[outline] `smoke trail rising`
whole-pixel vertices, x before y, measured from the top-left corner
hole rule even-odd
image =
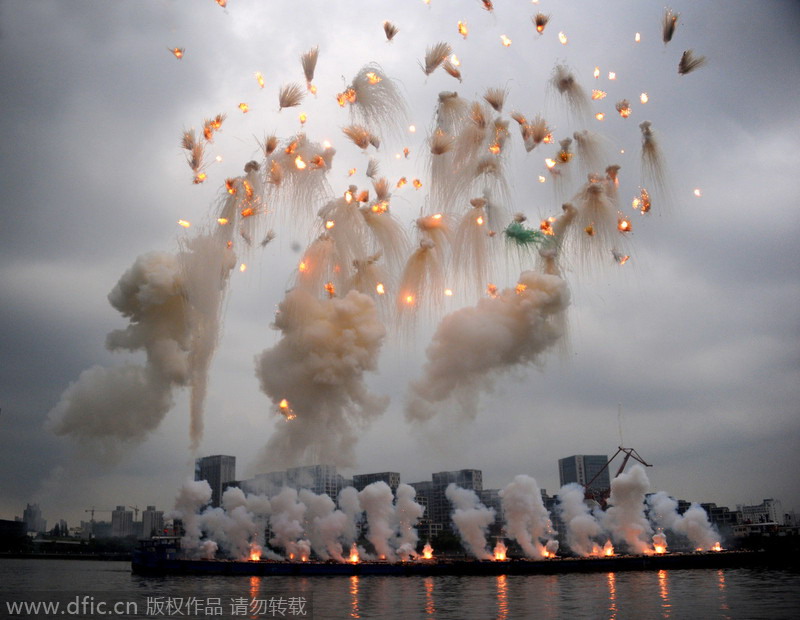
[[[300,287],[288,292],[277,313],[274,325],[282,334],[282,338],[274,347],[263,352],[256,360],[256,373],[262,389],[277,407],[284,398],[296,417],[280,421],[262,453],[260,465],[274,469],[309,462],[351,467],[354,463],[354,447],[357,441],[357,431],[383,413],[388,404],[388,399],[371,393],[364,384],[364,373],[375,369],[385,333],[372,298],[351,290],[343,298],[318,299]]]
[[[489,526],[495,521],[495,510],[482,505],[477,495],[473,490],[458,487],[455,483],[450,483],[446,489],[445,494],[447,498],[453,505],[452,521],[456,526],[463,542],[469,552],[479,559],[491,559],[492,555],[486,550],[486,534]]]
[[[554,540],[554,533],[549,515],[543,503],[541,492],[535,479],[529,476],[520,474],[499,493],[502,500],[502,508],[505,519],[505,530],[507,534],[518,542],[527,557],[537,559],[545,557],[545,550],[554,552],[558,542]]]
[[[558,493],[558,499],[557,510],[566,528],[566,543],[575,554],[582,556],[588,556],[597,550],[594,539],[602,533],[602,527],[584,501],[585,493],[583,487],[576,483],[569,483],[561,488]]]
[[[377,481],[365,487],[359,494],[359,499],[366,514],[368,526],[367,538],[372,544],[379,558],[395,562],[396,556],[390,542],[395,536],[395,512],[391,488],[384,481]]]
[[[479,392],[491,389],[495,376],[517,365],[535,363],[541,354],[558,341],[564,326],[554,319],[565,311],[569,301],[569,293],[565,282],[557,276],[526,271],[521,274],[516,288],[503,290],[496,297],[480,299],[476,306],[463,308],[445,317],[440,323],[426,352],[427,358],[422,378],[411,383],[409,400],[406,407],[407,419],[424,421],[432,418],[436,413],[435,405],[452,397],[456,399],[465,418],[472,419],[476,416]]]
[[[643,467],[637,464],[628,471],[621,474],[611,481],[611,492],[608,502],[608,506],[603,519],[603,527],[610,531],[615,541],[627,545],[630,552],[641,554],[651,552],[650,540],[652,529],[644,513],[645,501],[645,495],[649,488],[649,481]]]

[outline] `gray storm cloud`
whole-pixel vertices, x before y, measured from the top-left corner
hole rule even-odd
[[[517,287],[503,290],[494,297],[481,299],[475,306],[462,308],[446,316],[440,323],[426,352],[427,361],[422,371],[422,378],[412,382],[406,412],[407,419],[423,421],[432,418],[437,412],[436,405],[451,398],[455,399],[465,417],[472,419],[476,416],[480,392],[492,389],[494,377],[517,366],[536,363],[540,355],[558,342],[563,332],[563,322],[556,319],[565,312],[569,302],[569,292],[565,282],[557,276],[525,271],[520,275]]]

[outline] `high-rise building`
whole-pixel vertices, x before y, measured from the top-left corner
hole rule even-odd
[[[27,504],[23,514],[23,520],[27,532],[41,533],[46,531],[46,521],[42,516],[42,514],[38,504]]]
[[[432,473],[432,486],[429,501],[430,518],[432,522],[440,524],[444,527],[450,527],[451,521],[450,515],[454,509],[445,494],[448,485],[453,483],[460,487],[478,492],[482,491],[482,471],[473,469],[464,469],[455,471]]]
[[[154,506],[147,506],[146,510],[142,511],[142,536],[145,538],[149,538],[154,535],[159,535],[163,532],[164,524],[163,511],[156,510]]]
[[[335,465],[310,465],[290,468],[285,471],[270,472],[259,474],[250,479],[243,480],[235,483],[246,492],[271,496],[280,492],[283,487],[289,487],[298,490],[306,489],[318,494],[326,494],[335,500],[342,489],[352,485],[352,481],[345,478],[338,473]]]
[[[379,472],[381,473],[359,474],[353,476],[353,486],[359,491],[363,490],[366,486],[375,482],[382,481],[386,483],[391,489],[393,493],[395,493],[400,483],[400,474],[397,472]]]
[[[610,489],[610,479],[607,465],[608,461],[607,455],[576,455],[559,459],[559,474],[561,486],[570,483],[576,483],[586,487],[591,482],[587,489],[597,495],[607,494]]]
[[[111,537],[126,537],[135,534],[133,518],[133,512],[129,510],[128,511],[124,505],[120,505],[112,512],[111,533]]]
[[[206,480],[212,489],[211,505],[218,508],[221,504],[221,497],[228,484],[236,479],[235,473],[236,461],[236,456],[218,455],[197,458],[195,465],[195,480]]]

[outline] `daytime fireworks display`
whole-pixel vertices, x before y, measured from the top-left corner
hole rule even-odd
[[[0,423],[10,425],[24,400],[34,414],[5,440],[46,454],[29,485],[45,497],[68,479],[85,479],[84,499],[101,472],[81,463],[101,463],[109,491],[134,463],[169,463],[170,502],[189,462],[208,454],[239,454],[245,475],[325,462],[348,471],[419,467],[408,475],[462,467],[494,468],[518,517],[507,525],[534,556],[547,550],[547,525],[538,506],[527,503],[536,482],[521,478],[570,453],[607,452],[623,432],[656,466],[654,482],[671,490],[710,451],[720,472],[727,445],[762,447],[797,435],[790,347],[798,280],[789,273],[797,224],[786,215],[787,180],[798,159],[784,132],[796,115],[788,106],[794,92],[765,100],[764,58],[740,51],[736,85],[723,81],[734,63],[712,10],[651,2],[578,8],[554,1],[346,0],[330,13],[306,2],[177,1],[85,9],[86,27],[101,34],[94,54],[82,46],[84,22],[55,2],[1,10],[10,18],[6,86],[13,117],[4,149],[8,195],[7,329],[30,342],[32,361],[15,367]],[[298,540],[345,560],[351,551],[347,520],[318,497],[285,497],[270,507],[231,496],[227,515],[239,505],[264,518],[306,507],[338,533],[332,547],[322,533],[282,538],[273,548],[302,555]],[[574,548],[591,554],[637,518],[620,498],[607,515],[585,515],[563,492],[563,514],[575,521]],[[399,504],[413,523],[413,497],[382,497],[378,491],[358,504],[368,517],[397,524]],[[59,23],[66,28],[49,46],[34,45],[35,23]],[[399,557],[415,544],[408,526],[382,553]],[[779,47],[767,35],[781,16],[774,10],[756,22],[759,40]],[[480,509],[453,491],[465,523],[481,522]],[[493,555],[478,529],[463,535],[478,556]],[[73,50],[81,75],[66,75],[66,49]],[[691,527],[668,519],[647,525],[655,531]],[[376,525],[374,548],[389,535]],[[633,497],[647,484],[633,478]],[[695,488],[716,490],[712,477]],[[39,393],[32,378],[48,382]]]

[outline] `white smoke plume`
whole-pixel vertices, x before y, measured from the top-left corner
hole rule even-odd
[[[645,496],[649,488],[649,482],[643,466],[636,464],[628,472],[624,472],[611,481],[611,492],[608,502],[608,507],[603,518],[603,527],[610,532],[615,542],[627,544],[629,552],[642,554],[651,552],[650,539],[653,532],[644,512],[645,504]]]
[[[576,483],[569,483],[561,488],[558,493],[557,511],[566,529],[565,535],[567,546],[576,554],[583,557],[591,555],[596,551],[595,539],[602,534],[602,527],[589,508],[584,500],[585,496],[584,488]]]
[[[294,560],[309,557],[311,548],[310,541],[301,538],[306,531],[303,524],[307,507],[304,503],[298,501],[298,491],[289,487],[284,487],[279,493],[270,499],[271,511],[269,522],[273,535],[269,542],[272,546],[284,549],[287,559]]]
[[[520,275],[517,288],[500,291],[496,297],[480,299],[476,306],[463,308],[445,317],[440,323],[426,352],[427,358],[422,378],[411,383],[409,400],[406,407],[406,418],[413,420],[427,421],[437,413],[436,405],[452,397],[456,399],[465,417],[472,420],[476,416],[479,392],[491,390],[495,376],[518,365],[536,363],[540,355],[558,341],[563,332],[563,324],[556,319],[564,312],[569,302],[569,291],[561,277],[526,271]]]
[[[299,500],[306,505],[305,522],[305,527],[312,549],[321,559],[326,560],[332,558],[338,561],[344,561],[341,538],[348,529],[349,516],[341,510],[336,509],[335,502],[326,494],[318,495],[307,489],[299,491]]]
[[[386,329],[380,321],[372,298],[351,290],[342,298],[319,299],[300,287],[288,292],[277,313],[274,325],[282,334],[282,338],[274,347],[263,352],[256,360],[256,372],[262,389],[277,406],[284,398],[293,412],[294,419],[281,420],[262,453],[261,464],[269,468],[282,468],[303,463],[328,463],[339,466],[353,466],[355,461],[354,448],[357,441],[357,432],[382,413],[388,405],[388,398],[371,394],[364,382],[364,373],[375,369]]]
[[[184,530],[184,534],[181,540],[181,548],[191,555],[206,557],[213,557],[217,549],[217,544],[212,541],[200,542],[203,534],[199,513],[201,509],[208,505],[211,499],[212,493],[210,486],[207,481],[195,481],[191,479],[187,479],[180,488],[176,498],[174,510],[168,514],[166,518],[181,519]]]
[[[396,528],[396,519],[391,488],[383,481],[377,481],[367,486],[359,492],[359,499],[362,507],[366,514],[368,529],[367,539],[371,542],[379,558],[394,561],[396,556],[390,542],[395,538]]]
[[[720,536],[709,521],[707,513],[699,504],[693,503],[682,515],[678,513],[678,502],[664,492],[660,491],[648,497],[648,504],[650,508],[650,517],[656,526],[664,530],[670,530],[676,534],[686,536],[694,549],[710,550],[719,542]]]
[[[339,507],[347,516],[346,526],[342,533],[343,542],[346,547],[352,545],[356,540],[359,534],[357,526],[361,518],[363,511],[360,503],[358,491],[353,487],[346,487],[339,492],[338,501]]]
[[[502,500],[502,509],[505,521],[505,530],[508,536],[516,540],[527,558],[542,559],[545,555],[544,551],[549,549],[546,545],[554,540],[554,533],[549,514],[543,503],[541,492],[535,479],[529,476],[522,474],[516,476],[513,481],[500,491],[500,496]]]
[[[156,428],[172,405],[172,387],[186,385],[189,379],[189,344],[191,339],[184,296],[184,282],[179,260],[175,255],[160,252],[141,255],[123,275],[108,297],[110,304],[131,322],[126,329],[114,330],[108,334],[106,345],[110,350],[146,351],[146,361],[143,366],[130,363],[110,368],[95,366],[82,372],[77,381],[68,387],[48,417],[48,428],[58,435],[68,435],[111,456],[121,444],[143,440],[147,434]]]
[[[491,559],[492,555],[487,550],[486,534],[490,525],[495,521],[495,509],[485,507],[480,501],[476,493],[472,490],[459,487],[454,483],[450,483],[446,489],[445,494],[447,499],[453,504],[454,508],[452,515],[452,520],[459,532],[461,539],[468,551],[478,559]]]
[[[419,538],[416,528],[417,523],[424,515],[424,507],[415,501],[416,491],[413,487],[401,482],[396,491],[395,509],[398,526],[398,536],[395,542],[397,548],[397,552],[401,559],[406,560],[417,556],[416,548]]]

